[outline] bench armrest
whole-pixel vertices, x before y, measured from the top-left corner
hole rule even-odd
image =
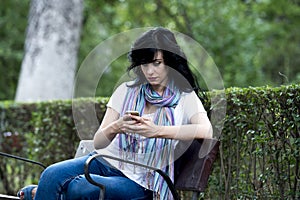
[[[85,169],[85,176],[86,178],[90,183],[95,185],[99,187],[101,191],[100,196],[100,200],[104,199],[105,187],[105,186],[99,183],[98,183],[92,179],[89,172],[89,168],[91,161],[99,157],[111,159],[127,163],[134,165],[138,165],[138,166],[147,168],[155,171],[161,175],[167,183],[168,186],[175,200],[179,200],[180,199],[178,194],[173,183],[168,175],[161,170],[157,168],[149,166],[143,164],[130,161],[121,159],[116,157],[109,156],[107,155],[96,154],[92,156],[86,161],[84,171]]]
[[[2,156],[15,159],[18,160],[19,160],[30,163],[37,165],[38,165],[44,169],[47,167],[43,164],[39,162],[25,158],[18,156],[14,156],[16,155],[9,154],[2,152],[0,152],[0,156]]]

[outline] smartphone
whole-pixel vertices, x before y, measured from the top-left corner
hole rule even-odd
[[[137,116],[141,116],[140,115],[138,111],[128,110],[130,111],[126,111],[125,114],[129,114]]]

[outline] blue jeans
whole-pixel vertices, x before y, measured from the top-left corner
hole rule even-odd
[[[35,200],[87,200],[99,200],[100,188],[88,182],[84,175],[84,165],[86,160],[95,153],[88,154],[90,155],[64,161],[54,164],[45,169],[41,176],[35,198]],[[110,200],[134,199],[138,200],[147,199],[152,199],[153,192],[144,188],[127,177],[119,170],[113,167],[103,159],[94,159],[91,163],[90,168],[91,177],[96,181],[104,185],[105,185],[105,199]]]

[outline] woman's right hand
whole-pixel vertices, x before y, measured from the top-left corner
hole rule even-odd
[[[108,146],[117,134],[126,132],[128,126],[131,126],[136,124],[137,123],[134,119],[133,121],[131,115],[127,114],[122,117],[120,117],[119,113],[114,110],[114,109],[108,107],[105,114],[101,124],[94,137],[94,147],[97,149],[106,148],[104,147]]]
[[[139,123],[139,122],[133,119],[134,116],[130,114],[125,114],[123,117],[119,118],[118,122],[117,123],[119,127],[119,129],[118,133],[130,132],[129,130],[128,132],[128,127],[130,127]]]

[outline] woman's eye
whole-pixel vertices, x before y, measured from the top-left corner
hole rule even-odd
[[[155,60],[157,61],[154,61],[151,63],[141,64],[142,67],[148,67],[149,64],[153,65],[153,66],[157,67],[163,62],[159,60]]]
[[[154,62],[153,63],[154,66],[158,66],[162,63],[160,61],[156,61]]]

